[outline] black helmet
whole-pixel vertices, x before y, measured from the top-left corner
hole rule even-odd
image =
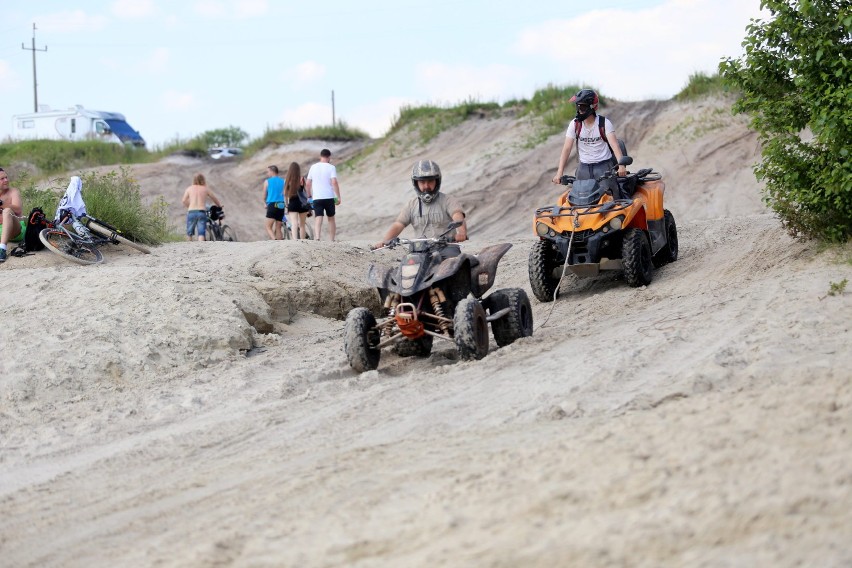
[[[431,160],[420,160],[414,164],[411,178],[414,189],[418,197],[425,203],[430,203],[437,195],[440,189],[442,176],[440,168],[437,163]],[[431,179],[436,180],[436,186],[433,192],[429,193],[421,192],[417,182],[420,180],[428,180]]]
[[[569,101],[578,104],[576,119],[581,122],[598,109],[599,99],[595,91],[590,89],[582,89],[575,94]],[[582,105],[589,105],[581,113],[579,106]]]

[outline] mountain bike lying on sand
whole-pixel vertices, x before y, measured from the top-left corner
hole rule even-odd
[[[482,359],[489,351],[489,322],[497,345],[501,347],[533,334],[533,317],[530,303],[523,289],[509,288],[496,290],[483,297],[494,284],[498,262],[512,245],[507,243],[488,246],[476,255],[464,253],[443,260],[440,251],[450,243],[446,235],[461,224],[453,221],[445,233],[438,238],[395,239],[385,244],[385,249],[407,244],[408,250],[396,267],[389,268],[372,264],[368,273],[368,282],[376,287],[384,304],[385,317],[378,320],[365,306],[352,309],[347,316],[344,328],[344,350],[351,367],[358,373],[378,368],[382,348],[392,346],[398,355],[426,357],[431,353],[434,337],[454,343],[462,360]]]
[[[120,231],[107,223],[96,218],[87,216],[75,219],[71,223],[72,215],[53,227],[49,227],[42,230],[39,237],[48,250],[68,260],[81,264],[95,264],[103,262],[103,256],[98,247],[107,244],[122,244],[127,245],[145,254],[151,254],[149,249],[120,235]]]
[[[236,234],[232,228],[222,222],[225,217],[222,207],[212,205],[207,210],[206,232],[209,237],[205,240],[216,241],[227,241],[234,242],[238,241]]]

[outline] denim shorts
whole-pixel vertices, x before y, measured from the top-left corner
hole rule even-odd
[[[206,224],[207,216],[206,211],[200,210],[192,210],[187,212],[186,231],[187,236],[193,236],[197,229],[197,234],[202,237],[206,236]]]

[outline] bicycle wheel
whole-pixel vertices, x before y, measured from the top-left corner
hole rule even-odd
[[[208,220],[206,224],[206,231],[205,240],[210,241],[218,241],[222,240],[217,224],[215,222]]]
[[[60,229],[55,229],[45,228],[39,234],[39,238],[48,250],[70,261],[81,264],[96,264],[103,262],[103,257],[100,251],[95,246],[77,241]]]
[[[237,242],[238,240],[235,231],[227,225],[223,225],[221,228],[221,240],[231,242]]]
[[[97,223],[91,219],[88,219],[86,226],[93,231],[107,238],[114,239],[118,242],[129,246],[145,254],[150,254],[151,251],[145,246],[130,240],[120,235],[115,231]]]

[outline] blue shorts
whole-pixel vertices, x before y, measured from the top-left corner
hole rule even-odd
[[[197,230],[197,234],[202,237],[206,236],[206,225],[207,215],[205,210],[192,210],[187,212],[186,231],[187,236],[192,236]]]
[[[313,202],[313,209],[315,214],[320,217],[326,215],[329,217],[334,217],[336,212],[335,205],[335,198],[330,198],[328,199],[315,199]]]

